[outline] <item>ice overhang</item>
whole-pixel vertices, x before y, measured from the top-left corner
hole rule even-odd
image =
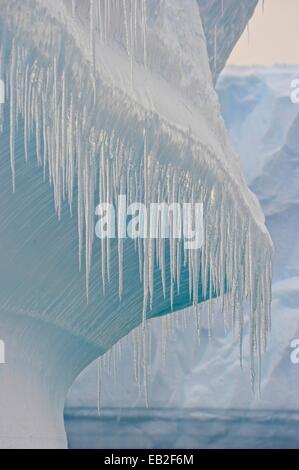
[[[6,82],[6,103],[0,106],[1,141],[0,196],[0,328],[7,347],[8,366],[0,369],[0,447],[64,447],[66,443],[63,421],[63,406],[68,387],[83,368],[108,350],[121,338],[140,325],[140,353],[146,383],[147,319],[194,305],[199,330],[202,315],[207,315],[213,329],[213,296],[219,299],[226,330],[233,326],[238,331],[241,356],[244,322],[249,321],[252,384],[260,377],[262,351],[266,346],[270,323],[272,244],[264,224],[264,217],[257,201],[244,182],[238,159],[229,145],[214,88],[210,62],[215,64],[214,79],[248,19],[255,2],[240,2],[224,1],[233,11],[234,25],[230,23],[230,15],[224,10],[220,27],[213,28],[215,2],[202,2],[203,31],[197,0],[63,0],[0,0],[0,78]],[[181,240],[96,240],[95,235],[95,206],[102,201],[117,204],[119,194],[126,194],[128,202],[202,202],[204,211],[204,245],[198,250],[187,250]],[[211,50],[220,52],[213,61]],[[248,316],[243,302],[248,302]]]
[[[28,261],[34,262],[33,291],[23,272],[17,288],[27,313],[34,304],[37,317],[56,325],[92,344],[101,354],[146,318],[171,312],[213,297],[213,293],[222,298],[226,326],[238,324],[241,338],[243,325],[243,300],[249,300],[253,355],[265,347],[270,324],[270,291],[272,246],[258,202],[245,184],[237,157],[229,145],[213,85],[204,33],[197,2],[176,0],[85,2],[80,1],[1,0],[1,69],[5,70],[8,98],[5,111],[10,123],[4,123],[9,154],[8,158],[14,190],[18,194],[20,184],[26,186],[18,172],[18,159],[23,150],[25,160],[31,161],[25,172],[38,185],[37,172],[51,182],[55,209],[65,228],[77,225],[80,264],[84,267],[89,304],[79,287],[82,277],[57,261],[67,237],[56,241],[50,232],[45,236],[52,248],[51,276],[60,280],[50,285],[38,263],[39,253],[32,250]],[[162,241],[156,243],[140,242],[136,254],[134,244],[97,242],[94,235],[96,203],[105,198],[117,205],[117,194],[126,193],[129,202],[137,198],[143,201],[201,201],[204,206],[205,244],[199,253],[185,252],[184,246]],[[17,297],[2,290],[3,305],[11,306]],[[73,222],[66,222],[66,204],[73,210]],[[239,32],[220,56],[222,63]],[[48,301],[55,293],[54,285],[59,290],[54,303]],[[65,260],[74,255],[74,242]],[[17,245],[20,257],[24,240]],[[36,170],[32,163],[32,151],[36,159]],[[23,139],[21,150],[17,139]],[[46,262],[47,254],[40,245]]]

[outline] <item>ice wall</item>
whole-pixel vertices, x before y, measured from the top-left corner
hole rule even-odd
[[[62,409],[65,394],[71,382],[87,364],[108,350],[121,338],[140,325],[137,335],[138,357],[142,365],[142,378],[146,385],[148,336],[146,319],[206,301],[207,311],[197,308],[197,327],[200,331],[202,315],[207,316],[211,331],[213,327],[213,297],[219,297],[226,329],[233,327],[238,331],[241,357],[244,316],[243,303],[246,298],[250,306],[251,356],[251,377],[253,386],[260,373],[261,352],[265,347],[270,324],[271,243],[259,205],[244,183],[238,160],[228,143],[211,77],[205,38],[196,1],[169,0],[137,1],[39,1],[0,0],[1,70],[5,71],[8,99],[3,111],[1,198],[3,222],[0,229],[2,244],[1,320],[6,342],[13,344],[8,360],[9,379],[2,379],[8,385],[1,398],[1,410],[6,410],[2,422],[8,437],[2,444],[45,445],[63,440]],[[118,194],[126,194],[128,202],[202,202],[204,207],[205,242],[202,250],[189,250],[178,240],[139,240],[136,244],[129,240],[99,241],[94,238],[95,205],[102,201],[118,204]],[[25,391],[30,406],[19,400],[20,408],[9,433],[5,428],[12,403],[7,401],[8,395],[17,399],[20,388]],[[28,409],[34,409],[46,399],[50,413],[38,412],[43,439],[35,420],[28,421]],[[27,371],[19,388],[15,380],[22,369]],[[23,340],[9,340],[16,324],[15,337]],[[32,388],[39,398],[32,401]]]

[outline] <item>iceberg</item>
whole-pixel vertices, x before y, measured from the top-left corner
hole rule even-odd
[[[136,337],[146,391],[148,342],[147,320],[192,306],[196,309],[198,330],[204,315],[209,318],[209,329],[213,328],[213,298],[217,297],[223,311],[225,330],[233,327],[238,331],[241,357],[245,299],[249,306],[252,387],[260,381],[260,362],[270,328],[271,278],[272,245],[258,201],[246,186],[238,158],[230,146],[214,88],[207,42],[209,19],[215,12],[194,0],[187,4],[181,0],[90,0],[86,1],[0,0],[0,77],[6,83],[7,101],[1,108],[1,212],[0,329],[6,348],[7,363],[0,370],[0,447],[67,447],[62,412],[67,391],[78,374],[95,359],[101,356],[130,331],[137,329]],[[125,195],[129,203],[202,203],[204,212],[204,246],[197,250],[188,249],[179,239],[97,240],[95,236],[97,202],[117,203],[119,195]],[[218,29],[214,26],[214,79],[253,12],[255,2],[248,2],[248,8],[242,6],[239,24],[224,50],[217,48]],[[222,21],[219,32],[224,41],[227,18],[224,6],[215,0],[214,8],[220,7]],[[207,312],[200,307],[207,304]]]

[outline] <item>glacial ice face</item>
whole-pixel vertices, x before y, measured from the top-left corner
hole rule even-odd
[[[237,41],[248,24],[258,3],[258,0],[248,0],[244,1],[234,0],[197,0],[199,7],[206,39],[210,65],[213,77],[215,83],[220,73],[224,67]]]
[[[79,354],[74,355],[73,378],[90,361],[107,351],[120,338],[142,323],[143,364],[146,369],[146,319],[207,300],[209,323],[213,325],[212,296],[220,297],[226,330],[233,324],[238,331],[242,350],[243,302],[247,298],[250,308],[252,383],[255,384],[255,355],[259,376],[261,352],[265,347],[270,324],[271,244],[259,205],[244,183],[237,158],[229,146],[212,82],[204,35],[197,3],[191,0],[187,9],[183,0],[137,1],[9,1],[1,0],[1,70],[5,70],[8,94],[9,121],[3,135],[8,136],[12,189],[18,199],[18,168],[22,146],[18,144],[21,132],[30,177],[40,190],[30,152],[34,151],[38,167],[53,189],[55,211],[66,227],[78,224],[79,266],[85,269],[87,302],[79,289],[81,277],[62,265],[57,255],[68,240],[66,236],[56,245],[57,251],[51,259],[52,278],[59,295],[45,281],[42,268],[35,259],[39,253],[32,251],[29,260],[34,266],[31,287],[22,279],[22,286],[16,285],[13,298],[4,291],[2,305],[19,304],[15,310],[25,315],[33,309],[39,321],[53,323],[71,336],[82,338],[82,350],[90,349],[79,362]],[[98,248],[94,238],[95,208],[99,201],[113,202],[117,209],[118,194],[126,194],[128,202],[202,202],[204,206],[205,242],[202,250],[189,250],[178,240],[139,240],[135,252],[133,243],[103,241]],[[74,220],[66,222],[65,205],[67,204]],[[13,225],[7,212],[8,228],[14,234]],[[69,263],[74,247],[64,255]],[[5,224],[3,238],[11,239]],[[18,248],[21,261],[24,249],[21,242]],[[54,243],[49,232],[49,252]],[[62,390],[69,386],[70,374]],[[200,329],[201,313],[199,309],[198,324]],[[40,253],[47,253],[42,244]]]

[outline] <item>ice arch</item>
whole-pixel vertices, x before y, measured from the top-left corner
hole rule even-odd
[[[0,371],[0,446],[5,447],[65,447],[66,443],[63,421],[63,406],[67,390],[80,371],[138,325],[142,325],[141,341],[146,345],[146,320],[217,296],[222,299],[225,326],[236,324],[242,344],[243,302],[246,298],[250,306],[252,381],[259,372],[260,354],[265,345],[270,323],[271,244],[259,205],[244,183],[239,164],[228,143],[213,86],[205,38],[197,2],[178,0],[88,0],[84,1],[0,0],[1,70],[5,71],[9,100],[1,109],[3,125],[0,167],[0,241],[0,332],[6,344],[7,365]],[[201,201],[205,206],[205,245],[200,252],[189,251],[173,240],[133,244],[127,240],[98,244],[94,238],[94,208],[99,199],[116,202],[118,194],[124,194],[132,201]]]

